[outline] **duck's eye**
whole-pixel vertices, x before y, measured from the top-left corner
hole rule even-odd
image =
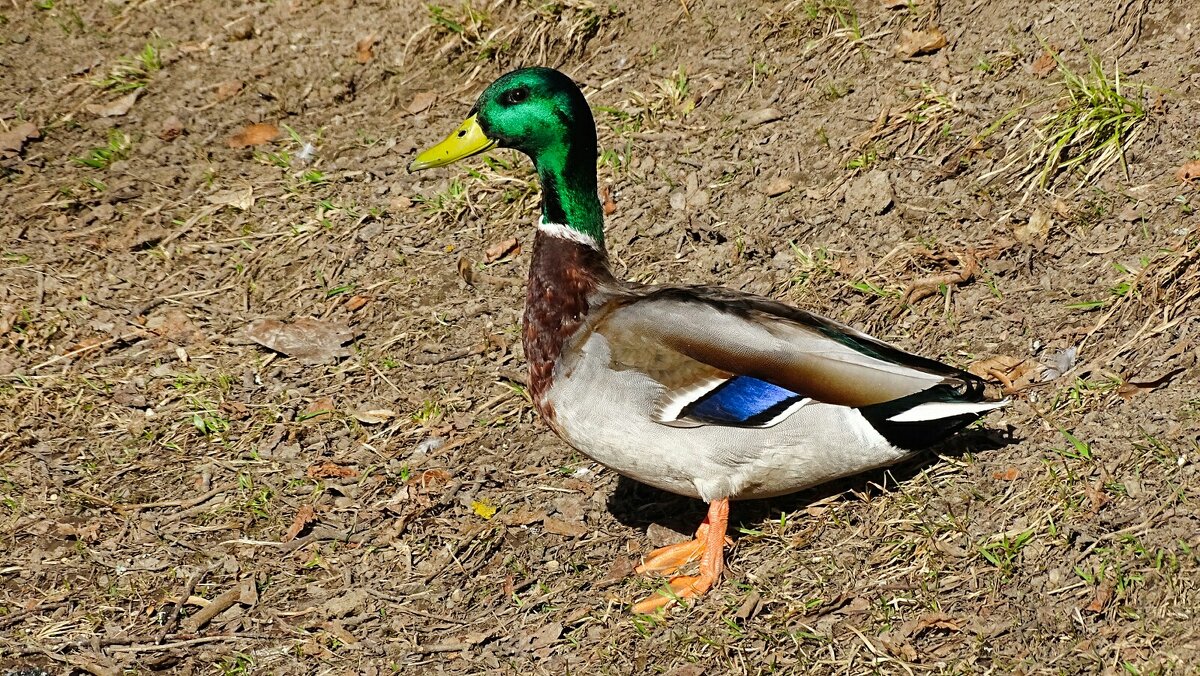
[[[504,93],[503,102],[507,105],[513,105],[521,103],[528,98],[529,92],[528,87],[520,87]]]

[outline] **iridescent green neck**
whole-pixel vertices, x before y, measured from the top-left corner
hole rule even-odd
[[[542,188],[542,221],[562,224],[592,239],[603,249],[604,244],[603,225],[603,212],[597,193],[596,154],[596,142],[594,129],[575,129],[567,138],[567,142],[543,149],[533,158]]]

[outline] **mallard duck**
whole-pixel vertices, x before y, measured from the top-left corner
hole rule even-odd
[[[1004,402],[986,399],[982,380],[953,367],[902,351],[843,324],[763,297],[710,286],[651,286],[622,281],[611,273],[604,240],[604,215],[597,191],[597,138],[592,113],[579,87],[565,74],[549,68],[525,68],[503,75],[484,90],[463,123],[445,139],[416,156],[409,171],[445,166],[497,146],[516,149],[531,158],[542,188],[542,211],[535,238],[524,313],[523,344],[530,371],[529,390],[539,415],[565,442],[616,472],[660,489],[705,501],[709,510],[692,541],[653,550],[636,570],[667,575],[699,559],[698,575],[672,577],[662,590],[634,606],[635,612],[649,613],[678,599],[704,595],[722,576],[730,500],[778,496],[896,462],[953,434]]]

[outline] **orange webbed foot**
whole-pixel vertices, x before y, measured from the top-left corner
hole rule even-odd
[[[667,574],[692,561],[700,560],[699,574],[695,576],[674,576],[668,583],[667,587],[633,606],[633,611],[642,614],[650,614],[671,604],[681,598],[696,598],[708,592],[719,579],[723,570],[723,551],[726,540],[729,499],[719,499],[710,503],[708,517],[698,529],[694,540],[657,549],[649,555],[643,564],[636,569],[637,573],[660,572]]]
[[[699,528],[694,539],[687,541],[666,546],[656,549],[646,556],[642,564],[636,567],[635,571],[639,574],[658,573],[665,575],[669,575],[679,568],[700,559],[704,553],[709,525],[706,521]]]

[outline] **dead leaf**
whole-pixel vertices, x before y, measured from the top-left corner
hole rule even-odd
[[[146,320],[145,328],[153,332],[162,338],[177,344],[186,345],[203,338],[203,333],[183,310],[179,308],[170,308],[159,314],[154,315]]]
[[[219,410],[229,418],[235,420],[243,420],[249,417],[250,413],[249,407],[244,403],[232,400],[227,400],[220,403]]]
[[[407,112],[411,114],[418,114],[430,108],[436,100],[437,96],[435,92],[427,91],[416,93],[410,103],[406,108]]]
[[[397,416],[395,411],[385,408],[366,408],[357,410],[354,414],[355,419],[365,424],[381,424]]]
[[[569,477],[569,478],[564,479],[563,484],[565,488],[579,491],[589,498],[595,491],[595,486],[589,482],[578,478]]]
[[[1194,160],[1185,163],[1176,171],[1175,176],[1178,180],[1185,183],[1200,180],[1200,160]]]
[[[1094,485],[1085,483],[1083,487],[1085,495],[1090,501],[1090,506],[1092,514],[1097,514],[1102,507],[1111,500],[1104,491],[1102,480],[1097,480]]]
[[[796,183],[794,179],[791,175],[784,175],[776,178],[767,183],[762,192],[769,197],[775,197],[786,193],[793,189]]]
[[[616,212],[617,206],[612,197],[612,192],[610,187],[606,185],[601,189],[600,193],[604,215],[606,216],[610,216]]]
[[[288,531],[282,537],[281,542],[289,542],[295,539],[304,528],[317,519],[312,505],[305,504],[299,508]]]
[[[1056,54],[1049,50],[1045,50],[1033,63],[1031,67],[1032,73],[1039,78],[1044,78],[1051,74],[1055,69],[1057,65]]]
[[[925,30],[915,30],[905,29],[901,31],[901,35],[895,50],[896,54],[902,58],[910,58],[922,55],[931,54],[945,47],[948,43],[947,39],[943,32],[937,27],[931,27]]]
[[[1141,392],[1148,392],[1153,391],[1169,383],[1178,375],[1187,369],[1181,367],[1172,370],[1159,377],[1148,380],[1126,380],[1117,391],[1118,395],[1128,401]]]
[[[35,124],[31,122],[24,122],[14,127],[6,132],[0,133],[0,156],[6,157],[10,155],[15,155],[21,151],[25,143],[30,139],[37,139],[41,137],[40,132]]]
[[[239,80],[231,80],[217,84],[215,97],[217,102],[222,102],[234,97],[240,92],[244,86],[243,82]]]
[[[918,621],[916,627],[916,631],[922,631],[929,628],[936,628],[945,629],[951,631],[961,631],[961,627],[957,621],[947,614],[942,612],[933,612],[921,616]]]
[[[279,136],[279,130],[276,125],[269,123],[256,123],[245,127],[227,141],[227,145],[232,148],[237,149],[260,145],[270,142]]]
[[[294,320],[290,323],[272,319],[262,319],[252,322],[246,329],[247,336],[253,341],[267,348],[310,364],[326,363],[350,356],[353,352],[343,345],[354,339],[355,333],[345,325],[305,317]]]
[[[1099,613],[1103,611],[1111,599],[1113,594],[1113,585],[1107,581],[1102,581],[1096,590],[1096,593],[1093,599],[1084,610],[1095,613]]]
[[[1039,207],[1031,215],[1025,224],[1013,226],[1013,233],[1018,242],[1025,244],[1042,241],[1047,238],[1053,221],[1049,214]]]
[[[783,118],[784,114],[779,108],[769,107],[745,113],[739,116],[744,124],[754,127],[769,123]]]
[[[332,413],[335,409],[333,400],[331,396],[324,396],[313,401],[300,413],[300,420],[309,420],[324,415]]]
[[[102,104],[90,104],[85,107],[90,112],[101,117],[117,117],[126,115],[134,104],[140,94],[140,90],[135,90],[128,94],[108,103]]]
[[[474,268],[474,262],[465,257],[460,257],[457,262],[457,270],[459,275],[468,286],[474,287],[476,283],[476,274]]]
[[[356,53],[356,61],[361,64],[366,64],[374,58],[373,48],[377,41],[376,36],[372,34],[361,39],[357,42],[355,47]]]
[[[1000,355],[973,363],[968,368],[968,372],[981,378],[1002,384],[1007,392],[1012,392],[1031,385],[1036,374],[1037,363],[1032,360],[1006,355]]]
[[[450,481],[451,477],[450,473],[442,469],[431,469],[421,472],[417,477],[411,478],[408,484],[419,487],[428,493],[445,485]]]
[[[353,296],[348,297],[344,303],[346,309],[351,312],[356,312],[366,306],[371,299],[369,296],[353,295]]]
[[[510,238],[494,243],[485,250],[484,257],[485,263],[491,263],[506,257],[519,252],[519,242],[514,236]]]
[[[233,189],[221,191],[211,194],[206,199],[211,204],[234,207],[242,211],[247,211],[254,205],[253,187],[249,185],[242,189]]]
[[[341,466],[331,462],[325,462],[320,464],[311,466],[306,470],[306,477],[312,479],[343,478],[353,478],[359,476],[359,472],[352,468]]]
[[[546,516],[544,511],[535,508],[515,507],[513,509],[507,510],[499,516],[499,521],[504,524],[510,526],[526,526],[543,520]]]
[[[558,622],[551,622],[532,634],[526,636],[519,640],[519,645],[528,650],[538,650],[549,646],[556,642],[560,637],[563,631],[563,625]]]
[[[1012,481],[1016,479],[1021,475],[1017,468],[1008,468],[1004,470],[991,473],[994,479],[1006,481]]]
[[[582,523],[574,523],[553,517],[547,516],[543,518],[543,530],[547,533],[568,537],[579,537],[584,535],[588,532],[588,528]]]

